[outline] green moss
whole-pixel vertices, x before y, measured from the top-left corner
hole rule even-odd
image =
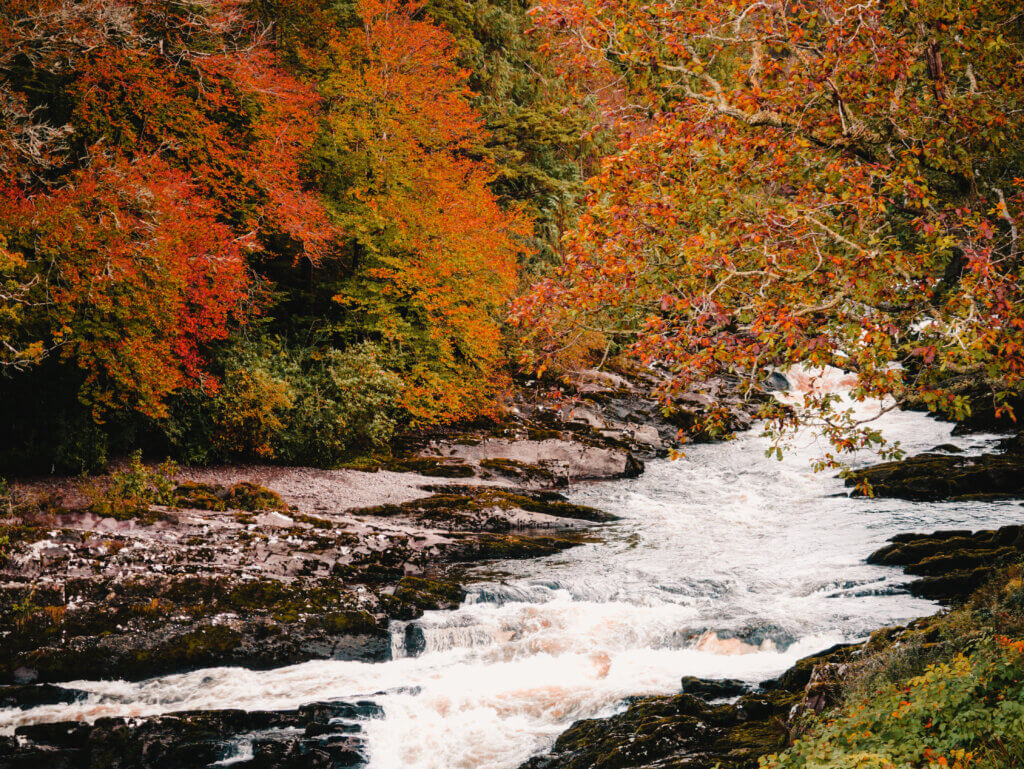
[[[408,472],[435,477],[463,478],[475,476],[475,472],[472,466],[467,465],[460,460],[455,460],[443,458],[413,457],[409,458],[392,460],[385,464],[386,469],[398,472]]]
[[[435,610],[445,608],[453,608],[462,602],[465,597],[465,590],[457,583],[406,576],[399,581],[394,592],[394,598],[422,610]]]
[[[224,499],[229,508],[251,511],[260,511],[271,510],[283,512],[288,511],[288,506],[276,492],[253,483],[244,482],[236,484],[228,489]]]
[[[178,486],[174,493],[175,505],[184,508],[214,511],[223,511],[228,508],[223,493],[225,488],[209,484],[195,483],[185,483]]]
[[[379,625],[372,615],[364,611],[343,611],[324,614],[308,619],[306,623],[321,628],[333,635],[387,635],[387,631]]]
[[[255,511],[274,510],[284,512],[289,509],[287,505],[276,492],[253,483],[245,482],[228,487],[213,484],[193,483],[180,484],[174,491],[175,505],[179,507],[215,511],[224,511],[230,509],[246,511]]]

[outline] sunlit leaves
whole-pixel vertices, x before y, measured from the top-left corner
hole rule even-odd
[[[455,44],[448,32],[418,17],[416,4],[362,0],[358,6],[363,26],[338,35],[318,65],[325,100],[331,105],[327,116],[332,157],[346,158],[346,165],[325,165],[320,183],[334,192],[339,221],[353,242],[355,271],[336,299],[357,333],[379,336],[407,364],[407,384],[402,403],[415,421],[449,420],[492,406],[503,358],[499,317],[517,284],[518,258],[529,235],[529,223],[515,212],[503,211],[488,186],[493,174],[491,165],[468,154],[484,137],[481,118],[471,106],[466,86],[467,73],[458,66]]]

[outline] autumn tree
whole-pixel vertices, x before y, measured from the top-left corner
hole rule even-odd
[[[565,52],[585,68],[599,61],[615,67],[629,88],[635,117],[624,126],[622,144],[593,181],[587,210],[558,272],[539,284],[518,308],[518,320],[533,331],[540,357],[550,360],[578,340],[603,340],[672,373],[665,397],[681,389],[702,389],[721,377],[736,377],[753,387],[776,367],[834,365],[858,374],[854,398],[892,396],[962,417],[970,407],[957,383],[983,383],[1007,416],[1024,376],[1024,310],[1019,223],[1024,205],[1024,18],[1011,0],[981,2],[808,0],[804,2],[561,0],[540,9],[547,23],[565,33]],[[828,397],[809,396],[798,417],[822,419],[841,448],[874,438]]]
[[[6,362],[17,366],[55,350],[86,372],[81,397],[100,414],[125,407],[159,418],[167,395],[185,386],[216,387],[203,362],[203,346],[222,337],[248,314],[249,259],[270,244],[285,242],[295,258],[320,260],[333,234],[324,209],[300,180],[300,159],[316,121],[317,95],[277,65],[262,25],[244,15],[244,3],[230,1],[187,3],[159,0],[131,3],[90,0],[18,0],[0,11],[0,235],[5,239],[5,271],[23,290],[7,290]]]
[[[336,326],[345,338],[379,341],[404,375],[403,407],[414,421],[446,421],[493,408],[493,398],[504,382],[500,319],[517,284],[518,260],[526,245],[530,224],[514,211],[503,210],[488,185],[495,171],[492,164],[471,154],[484,136],[481,118],[471,105],[466,84],[468,73],[458,66],[452,35],[419,15],[420,5],[389,0],[362,0],[358,3],[359,25],[338,34],[315,64],[327,110],[328,133],[321,140],[316,164],[318,185],[331,197],[335,214],[348,239],[348,272],[334,298],[343,315]]]
[[[428,0],[422,12],[450,32],[458,51],[458,62],[469,71],[467,83],[472,92],[471,102],[481,116],[486,130],[471,153],[490,159],[496,172],[489,185],[503,203],[514,202],[523,205],[535,223],[532,250],[528,271],[549,266],[561,249],[561,236],[573,225],[584,195],[583,182],[596,171],[597,165],[611,139],[592,89],[577,87],[577,70],[558,66],[560,62],[546,46],[547,30],[537,27],[530,13],[533,3],[528,0]]]

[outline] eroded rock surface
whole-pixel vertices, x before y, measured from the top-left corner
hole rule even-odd
[[[943,453],[927,453],[897,461],[880,464],[855,471],[845,480],[848,486],[860,487],[865,481],[869,484],[871,493],[877,496],[923,501],[981,500],[1024,497],[1024,453],[986,454],[979,456],[953,456]],[[853,495],[862,495],[866,492],[856,487]]]
[[[361,734],[364,721],[382,716],[379,706],[367,701],[319,703],[285,711],[254,711],[228,710],[184,712],[147,719],[102,718],[91,724],[77,722],[43,723],[18,727],[14,737],[0,737],[0,765],[5,769],[197,769],[225,764],[240,769],[345,769],[365,764],[365,749]]]
[[[436,488],[436,477],[393,473],[358,473],[371,488],[384,477],[404,476],[380,486],[378,495],[344,494],[355,482],[352,471],[338,471],[336,486],[328,489],[329,471],[312,471],[308,478],[319,493],[309,497],[299,468],[257,470],[250,475],[261,483],[239,481],[240,469],[194,472],[177,490],[178,509],[156,507],[131,517],[109,517],[47,501],[22,504],[6,532],[12,541],[0,564],[0,684],[26,684],[100,678],[138,679],[221,664],[268,668],[314,659],[383,660],[390,655],[389,619],[411,620],[430,609],[454,608],[463,598],[456,567],[474,561],[547,555],[581,542],[580,528],[614,518],[600,511],[568,504],[557,492],[473,485]],[[351,502],[377,501],[375,508],[354,507]]]
[[[767,682],[753,693],[740,682],[685,678],[682,683],[684,691],[677,695],[633,698],[625,712],[608,718],[580,720],[559,737],[551,751],[528,761],[521,769],[731,769],[754,769],[760,756],[783,749],[789,741],[791,717],[803,708],[811,707],[805,701],[817,693],[810,689],[816,671],[827,665],[843,664],[860,646],[837,646],[800,662],[777,679]],[[713,700],[739,695],[735,702],[716,704]]]

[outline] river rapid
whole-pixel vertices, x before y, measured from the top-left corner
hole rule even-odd
[[[799,658],[839,642],[859,639],[879,627],[935,612],[935,605],[900,592],[906,578],[896,569],[866,565],[862,559],[896,533],[951,528],[979,529],[1020,522],[1020,504],[967,502],[938,504],[849,498],[840,479],[813,471],[809,461],[825,449],[808,435],[781,461],[765,458],[766,441],[752,431],[729,444],[689,446],[685,459],[651,461],[641,478],[580,486],[570,493],[573,502],[597,506],[622,518],[601,528],[595,541],[546,558],[502,563],[471,572],[469,594],[461,608],[393,625],[393,661],[382,663],[317,661],[269,671],[217,668],[134,683],[78,681],[67,684],[92,694],[77,704],[0,712],[0,728],[8,731],[20,723],[111,716],[143,716],[182,710],[232,708],[269,710],[340,698],[372,699],[383,708],[384,717],[363,722],[372,769],[511,769],[548,747],[576,719],[615,713],[627,695],[676,693],[681,675],[739,678],[754,682],[776,675]],[[919,414],[893,412],[883,418],[884,431],[912,454],[950,441],[974,453],[991,444],[991,435],[951,440],[949,427]],[[236,761],[252,754],[240,742]]]

